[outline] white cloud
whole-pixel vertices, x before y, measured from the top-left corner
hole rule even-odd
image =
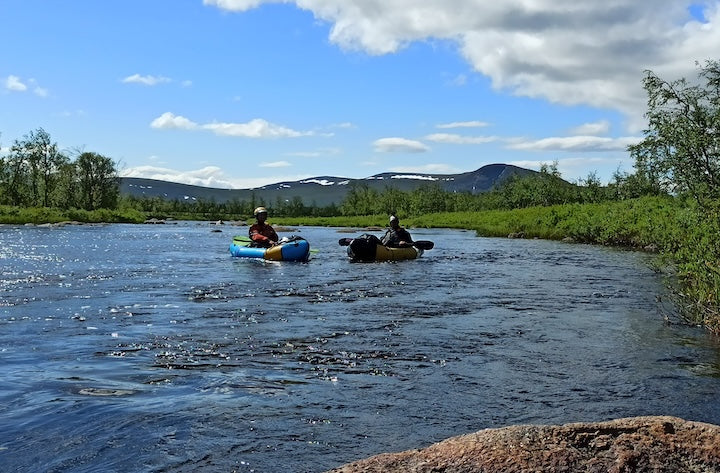
[[[440,143],[457,144],[482,144],[497,141],[499,138],[492,136],[474,136],[476,137],[468,136],[464,136],[455,134],[439,133],[431,134],[424,137],[426,140]]]
[[[341,154],[342,150],[339,148],[322,148],[315,151],[294,152],[284,153],[288,156],[311,158],[324,157]]]
[[[49,93],[48,89],[38,86],[36,80],[32,78],[23,81],[20,77],[13,75],[9,75],[4,81],[4,88],[9,91],[14,92],[25,92],[31,89],[33,93],[39,97],[48,97]]]
[[[610,122],[606,120],[601,120],[601,121],[583,124],[571,130],[571,134],[576,135],[592,135],[594,136],[607,134],[610,129]]]
[[[458,75],[448,82],[449,85],[456,87],[461,87],[467,84],[468,78],[466,74],[460,74]]]
[[[569,137],[551,137],[538,140],[513,142],[508,145],[509,149],[532,151],[572,151],[576,152],[581,151],[585,152],[606,151],[625,151],[629,145],[638,143],[643,138],[637,137],[628,137],[612,138],[592,136],[573,136]]]
[[[219,188],[233,188],[233,184],[231,180],[227,178],[221,168],[213,166],[208,166],[201,169],[189,171],[181,171],[155,166],[138,166],[119,171],[120,177],[133,177],[160,180],[200,186]]]
[[[430,148],[421,142],[397,137],[390,137],[376,140],[373,145],[376,152],[393,152],[416,153],[428,152]]]
[[[444,129],[457,128],[470,128],[485,127],[489,126],[489,123],[481,121],[465,121],[463,122],[453,122],[444,124],[440,124],[436,125],[436,128]]]
[[[254,119],[246,123],[214,123],[202,125],[202,128],[213,132],[218,135],[254,138],[278,138],[295,137],[311,135],[313,132],[301,132],[285,127],[271,123],[263,119]]]
[[[152,128],[161,129],[176,129],[193,130],[198,128],[198,125],[194,122],[182,116],[177,116],[170,112],[165,112],[159,117],[153,120],[150,125]]]
[[[309,151],[305,152],[295,152],[285,153],[285,155],[294,157],[315,158],[322,156],[323,156],[323,153],[319,151]]]
[[[170,112],[165,112],[151,122],[150,127],[157,129],[205,130],[221,136],[229,136],[251,138],[288,138],[313,135],[313,132],[301,132],[282,126],[271,123],[263,119],[254,119],[246,123],[219,123],[215,122],[206,124],[199,124],[185,117],[174,114]]]
[[[6,78],[5,83],[5,88],[10,91],[23,92],[27,90],[27,85],[22,82],[18,76],[11,75]]]
[[[203,5],[213,5],[225,10],[236,11],[245,11],[257,7],[263,3],[273,3],[275,2],[280,3],[284,0],[210,0],[203,0]]]
[[[280,182],[296,181],[313,177],[307,174],[291,175],[281,175],[261,177],[236,177],[228,175],[220,168],[215,166],[208,166],[197,170],[183,171],[154,166],[137,166],[120,171],[120,177],[133,177],[151,179],[217,188],[244,189],[256,188]]]
[[[275,162],[264,162],[259,164],[259,167],[270,168],[277,168],[288,167],[292,164],[287,161],[277,161]]]
[[[68,118],[71,117],[81,117],[86,115],[87,113],[86,111],[81,109],[76,109],[78,110],[66,110],[59,113],[58,114],[59,116]]]
[[[429,0],[422,2],[391,0],[367,2],[356,0],[282,0],[312,12],[316,18],[331,25],[330,40],[344,49],[358,50],[377,55],[393,53],[415,41],[437,39],[455,42],[461,54],[474,70],[490,79],[493,87],[516,95],[543,99],[555,103],[570,105],[584,105],[620,111],[626,115],[629,129],[634,133],[644,128],[645,95],[641,83],[643,71],[649,69],[668,79],[696,76],[695,62],[717,57],[717,46],[720,42],[720,9],[718,1],[668,0],[641,1],[633,0],[513,0],[490,2],[482,0]],[[232,11],[245,11],[265,3],[280,3],[280,0],[204,0],[204,4]],[[702,15],[690,15],[690,5],[703,9]]]
[[[150,75],[142,76],[139,74],[135,74],[122,79],[122,83],[133,83],[151,86],[157,85],[163,83],[168,83],[172,82],[172,79],[166,77],[160,76],[154,76]]]
[[[458,168],[445,164],[424,164],[426,165],[412,166],[398,166],[389,168],[389,172],[406,173],[431,174],[453,174],[461,172]]]

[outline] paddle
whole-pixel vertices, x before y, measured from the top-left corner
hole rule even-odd
[[[434,243],[431,241],[419,240],[421,241],[416,241],[412,243],[412,247],[413,246],[419,249],[425,250],[429,250],[434,247]],[[353,238],[341,238],[338,242],[340,246],[349,246]]]
[[[248,237],[239,235],[233,237],[233,243],[238,246],[248,246],[252,243],[252,239]]]

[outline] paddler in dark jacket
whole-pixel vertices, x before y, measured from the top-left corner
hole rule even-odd
[[[249,236],[253,241],[252,246],[269,248],[277,244],[279,238],[272,226],[266,223],[268,212],[265,207],[259,207],[254,210],[254,216],[256,217],[257,223],[253,224],[249,229]]]
[[[398,248],[411,246],[413,242],[412,238],[408,231],[400,226],[398,217],[392,214],[389,219],[390,227],[382,238],[381,243],[386,246]]]

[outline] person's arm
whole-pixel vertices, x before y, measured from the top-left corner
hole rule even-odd
[[[405,247],[412,246],[413,241],[412,238],[407,230],[403,229],[402,230],[398,232],[398,246],[401,247]]]
[[[275,234],[275,239],[270,238],[262,234],[258,225],[252,225],[249,230],[249,235],[252,240],[259,243],[264,244],[268,243],[273,244],[277,241],[277,236],[273,229],[271,234]]]
[[[261,243],[263,243],[269,240],[269,238],[263,235],[257,231],[254,231],[250,233],[250,237],[253,241]]]

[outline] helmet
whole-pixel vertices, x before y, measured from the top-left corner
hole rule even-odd
[[[256,216],[259,214],[263,213],[267,214],[268,212],[266,208],[261,206],[262,207],[257,207],[254,211],[254,216]]]
[[[389,219],[390,224],[391,223],[399,221],[398,217],[394,215],[391,215]]]

